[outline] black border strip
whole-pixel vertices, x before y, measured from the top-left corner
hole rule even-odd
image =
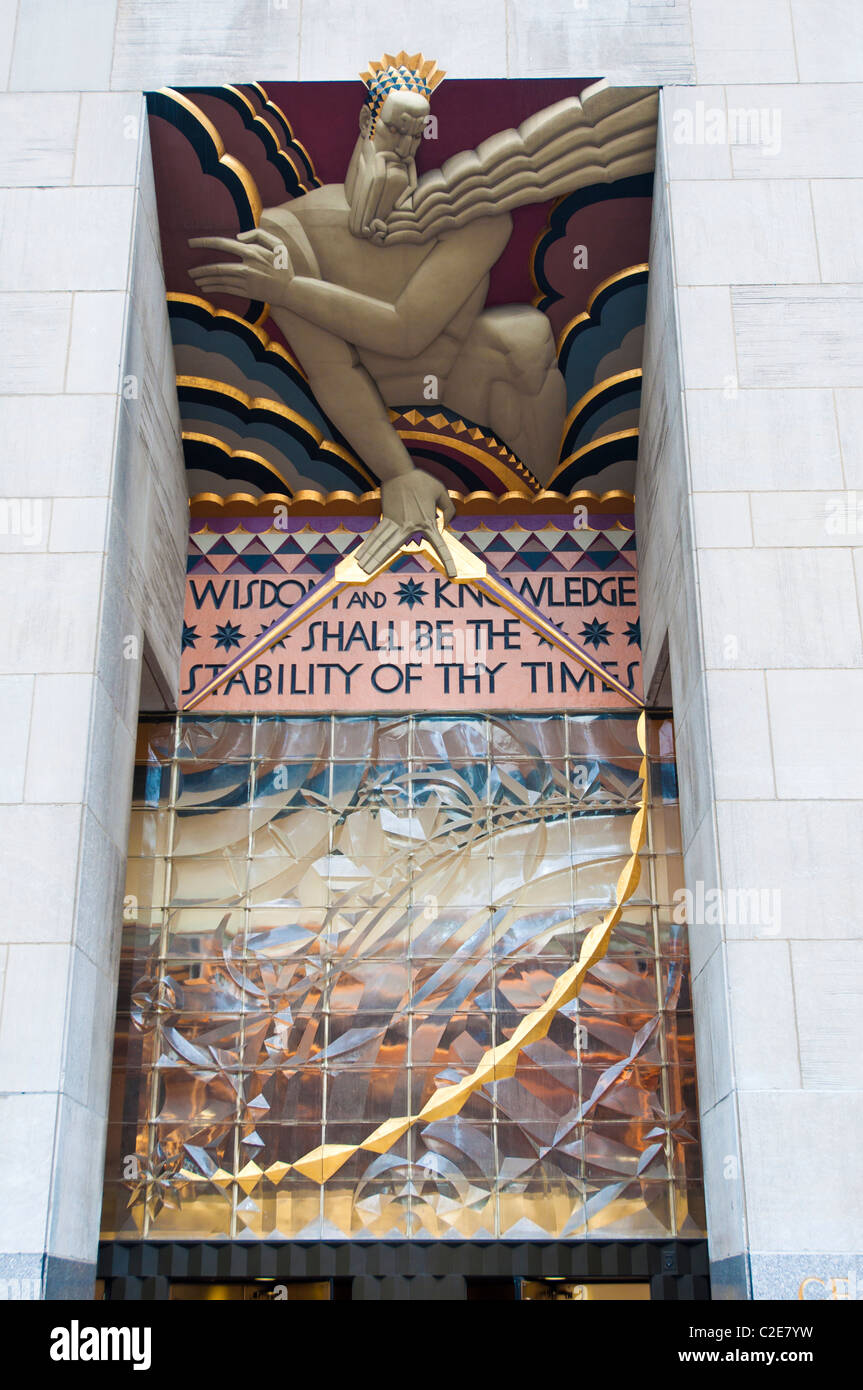
[[[528,1241],[418,1241],[230,1242],[108,1241],[99,1245],[97,1277],[119,1282],[116,1294],[126,1300],[166,1298],[169,1281],[243,1282],[260,1278],[279,1279],[379,1278],[459,1275],[469,1279],[565,1277],[580,1280],[650,1280],[653,1300],[698,1301],[710,1299],[708,1245],[705,1239],[686,1240]]]

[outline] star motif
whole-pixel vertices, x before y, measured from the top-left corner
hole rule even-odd
[[[640,649],[641,643],[640,622],[640,618],[632,622],[628,622],[626,626],[627,645],[637,645]]]
[[[610,630],[607,623],[601,623],[597,618],[589,623],[585,621],[582,625],[581,637],[585,645],[593,645],[596,650],[602,645],[609,645]]]
[[[273,642],[271,649],[282,648],[286,647],[286,639],[284,638],[274,643]],[[260,629],[259,635],[264,634],[272,624],[262,623]]]
[[[143,1032],[152,1030],[160,1018],[176,1010],[177,1006],[176,992],[170,977],[166,976],[160,980],[151,976],[143,976],[133,986],[131,997],[131,1017],[136,1026]]]
[[[182,641],[181,650],[185,650],[190,647],[194,649],[196,642],[200,636],[196,626],[190,626],[184,622],[182,632]]]
[[[551,641],[547,638],[544,637],[539,639],[539,645],[543,645],[551,647],[552,645]],[[555,622],[553,625],[560,631],[565,633],[565,629],[563,623],[559,622]]]
[[[234,625],[228,620],[222,625],[217,625],[216,631],[213,635],[216,647],[223,647],[227,653],[234,646],[239,647],[243,638],[243,633],[238,625]]]
[[[411,610],[415,604],[422,605],[426,595],[424,584],[415,582],[412,578],[400,583],[398,587],[398,599],[399,605],[406,604]]]
[[[156,1217],[164,1206],[172,1210],[180,1210],[181,1198],[177,1190],[179,1174],[182,1166],[182,1155],[168,1160],[160,1141],[154,1145],[152,1155],[139,1161],[137,1181],[127,1183],[132,1191],[127,1204],[129,1208],[142,1204],[150,1211],[151,1216]]]

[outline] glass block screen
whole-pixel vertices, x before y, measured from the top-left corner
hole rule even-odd
[[[103,1221],[105,1238],[490,1239],[689,1236],[704,1233],[685,928],[674,922],[674,890],[682,884],[672,725],[663,718],[648,720],[649,816],[641,879],[603,958],[588,974],[579,997],[558,1012],[546,1037],[523,1048],[514,1074],[476,1090],[456,1116],[408,1127],[378,1153],[359,1149],[322,1184],[291,1166],[323,1145],[358,1146],[391,1117],[417,1117],[431,1095],[474,1071],[484,1051],[506,1040],[574,962],[585,935],[611,905],[642,791],[635,715],[353,718],[181,717],[142,723],[130,840]]]

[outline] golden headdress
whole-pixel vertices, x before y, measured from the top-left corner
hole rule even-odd
[[[421,53],[410,55],[402,51],[396,55],[384,54],[381,61],[374,60],[369,63],[369,70],[360,74],[369,91],[371,99],[372,132],[381,109],[390,91],[405,90],[416,92],[428,99],[445,75],[444,71],[437,68],[435,60],[423,58]]]

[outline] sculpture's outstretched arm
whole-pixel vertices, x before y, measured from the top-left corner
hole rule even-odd
[[[488,217],[530,203],[548,200],[596,183],[609,182],[654,169],[658,97],[654,88],[616,88],[604,81],[592,85],[578,97],[569,98],[536,113],[517,128],[497,133],[474,150],[458,154],[419,179],[416,189],[395,208],[387,220],[386,246],[402,242],[423,243],[479,218]]]
[[[241,239],[196,238],[189,244],[240,256],[240,264],[222,263],[193,268],[189,273],[204,294],[220,293],[259,298],[284,309],[361,349],[413,359],[440,335],[503,251],[510,234],[509,219],[479,220],[455,241],[443,240],[428,253],[394,304],[324,280],[294,274],[286,248],[270,233],[263,230],[241,234]]]

